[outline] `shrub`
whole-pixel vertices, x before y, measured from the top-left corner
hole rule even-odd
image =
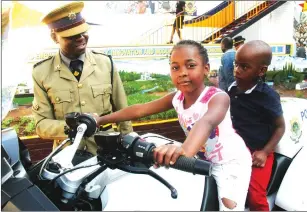
[[[22,125],[26,123],[31,121],[31,118],[27,117],[21,117],[19,118],[20,124],[21,125]]]
[[[158,96],[146,94],[136,93],[131,95],[130,95],[127,97],[128,105],[140,104],[152,101],[157,99],[161,97]]]
[[[304,98],[304,96],[302,92],[301,91],[297,91],[295,95],[296,95],[297,98]]]
[[[171,80],[170,75],[166,75],[153,73],[152,75],[151,73],[151,77],[156,79],[160,79]]]
[[[141,75],[140,73],[133,72],[119,71],[119,74],[122,81],[125,82],[134,81],[140,79]]]
[[[27,124],[24,130],[24,132],[28,134],[33,134],[31,133],[35,132],[35,123],[34,119],[30,119],[29,123]]]
[[[168,91],[173,88],[174,88],[174,86],[170,80],[166,78],[160,78],[156,80],[140,81],[134,81],[124,82],[123,84],[126,94],[127,95],[131,95],[136,93],[140,93],[145,90],[151,89],[157,86],[159,87],[154,90],[150,92],[161,92]]]
[[[295,79],[295,82],[298,83],[302,82],[304,79],[304,73],[294,72],[293,71],[292,75]],[[294,81],[292,78],[292,83]]]
[[[286,65],[284,65],[283,69],[278,71],[270,71],[266,73],[266,81],[273,81],[274,83],[274,85],[283,85],[286,89],[291,90],[295,89],[295,85],[303,80],[304,80],[304,75],[300,73],[296,72],[296,70],[293,64],[291,63],[286,63]]]
[[[168,79],[163,79],[165,80],[159,80],[157,83],[157,85],[160,87],[155,91],[164,92],[168,91],[175,87],[172,82]]]
[[[10,127],[10,125],[13,121],[14,119],[11,117],[7,118],[2,121],[2,128],[6,128]]]
[[[19,125],[16,125],[12,126],[16,132],[18,135],[19,133],[20,126]]]
[[[266,82],[267,81],[273,81],[273,79],[274,75],[275,75],[279,72],[277,71],[267,71],[265,75]]]

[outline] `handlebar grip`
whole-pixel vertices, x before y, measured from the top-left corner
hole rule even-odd
[[[172,165],[169,167],[183,171],[189,172],[194,174],[198,174],[202,175],[211,176],[212,166],[211,162],[203,160],[193,158],[189,158],[184,156],[179,156],[179,157],[174,165]]]

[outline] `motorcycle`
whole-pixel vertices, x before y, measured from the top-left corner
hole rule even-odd
[[[66,122],[68,126],[65,131],[69,138],[67,139],[47,157],[36,165],[26,170],[26,162],[30,160],[24,154],[16,155],[21,144],[15,133],[14,145],[11,138],[2,143],[2,150],[3,154],[2,161],[6,171],[2,172],[2,194],[7,194],[2,201],[2,209],[6,210],[14,208],[20,210],[104,210],[108,201],[107,186],[127,173],[142,174],[147,175],[157,180],[169,189],[172,198],[177,198],[178,194],[176,189],[156,172],[149,169],[153,164],[153,150],[157,146],[153,143],[148,142],[137,134],[133,133],[123,136],[116,132],[105,132],[101,131],[96,133],[96,121],[90,116],[86,114],[71,113],[66,115]],[[207,161],[181,156],[171,168],[201,175],[211,175],[211,163]],[[82,138],[92,136],[93,134],[98,147],[97,156],[93,156],[88,153],[81,152],[82,156],[76,157],[75,156]],[[70,142],[73,143],[63,149],[61,148]],[[33,206],[34,202],[42,207]],[[12,137],[13,131],[7,131]],[[140,182],[135,181],[135,187]]]
[[[90,211],[107,210],[202,210],[219,210],[216,182],[211,174],[211,163],[197,158],[188,158],[181,156],[174,165],[169,168],[162,167],[157,169],[153,168],[153,149],[160,145],[171,143],[177,145],[182,145],[180,143],[156,134],[148,133],[140,136],[134,132],[124,136],[117,132],[97,131],[95,120],[87,114],[71,113],[66,115],[66,122],[68,127],[64,131],[69,135],[67,139],[44,159],[38,163],[32,166],[28,151],[18,138],[16,133],[13,129],[2,130],[2,160],[1,169],[2,181],[1,200],[2,210],[38,210],[42,211],[69,210],[86,210]],[[267,191],[269,205],[271,210],[307,210],[306,190],[307,186],[306,180],[307,176],[306,169],[303,163],[307,160],[307,151],[303,144],[307,142],[307,136],[303,129],[307,130],[307,100],[292,98],[282,98],[282,103],[286,125],[286,132],[276,149],[272,175]],[[98,148],[96,156],[77,150],[81,139],[94,135]]]

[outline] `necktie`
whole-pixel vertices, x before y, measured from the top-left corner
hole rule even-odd
[[[71,61],[70,64],[70,68],[73,74],[79,82],[82,72],[82,68],[83,62],[80,60],[73,60],[75,61]]]

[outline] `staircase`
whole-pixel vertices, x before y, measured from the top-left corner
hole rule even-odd
[[[223,1],[222,3],[205,13],[204,14],[190,20],[184,21],[184,23],[185,25],[190,24],[197,23],[202,21],[212,16],[222,10],[228,6],[230,2],[228,1]]]
[[[229,37],[233,37],[254,23],[280,6],[286,2],[287,1],[265,1],[256,5],[251,9],[228,25],[207,36],[206,37],[201,43],[220,43],[223,38],[227,36]],[[236,4],[238,3],[237,1]]]
[[[145,32],[138,38],[131,43],[132,44],[138,44],[136,45],[143,44],[141,45],[148,44],[152,45],[155,44],[165,44],[168,40],[170,36],[172,29],[173,22],[175,18],[176,17],[172,16],[161,25]],[[205,20],[222,10],[229,5],[230,1],[223,1],[223,2],[207,12],[197,17],[187,20],[184,21],[184,25],[188,25],[192,26],[193,24],[197,24],[201,23]],[[184,18],[187,19],[187,17]],[[220,18],[222,17],[217,17]],[[211,25],[214,23],[210,24]]]
[[[184,26],[182,33],[184,39],[190,39],[207,44],[215,44],[220,43],[225,36],[233,37],[248,27],[286,2],[287,1],[239,1],[229,0],[223,2],[214,8],[202,15],[184,22]],[[159,27],[153,30],[151,30],[143,34],[134,44],[148,44],[153,45],[166,44],[170,36],[172,30],[173,18],[172,22]],[[176,39],[176,33],[174,37]]]

